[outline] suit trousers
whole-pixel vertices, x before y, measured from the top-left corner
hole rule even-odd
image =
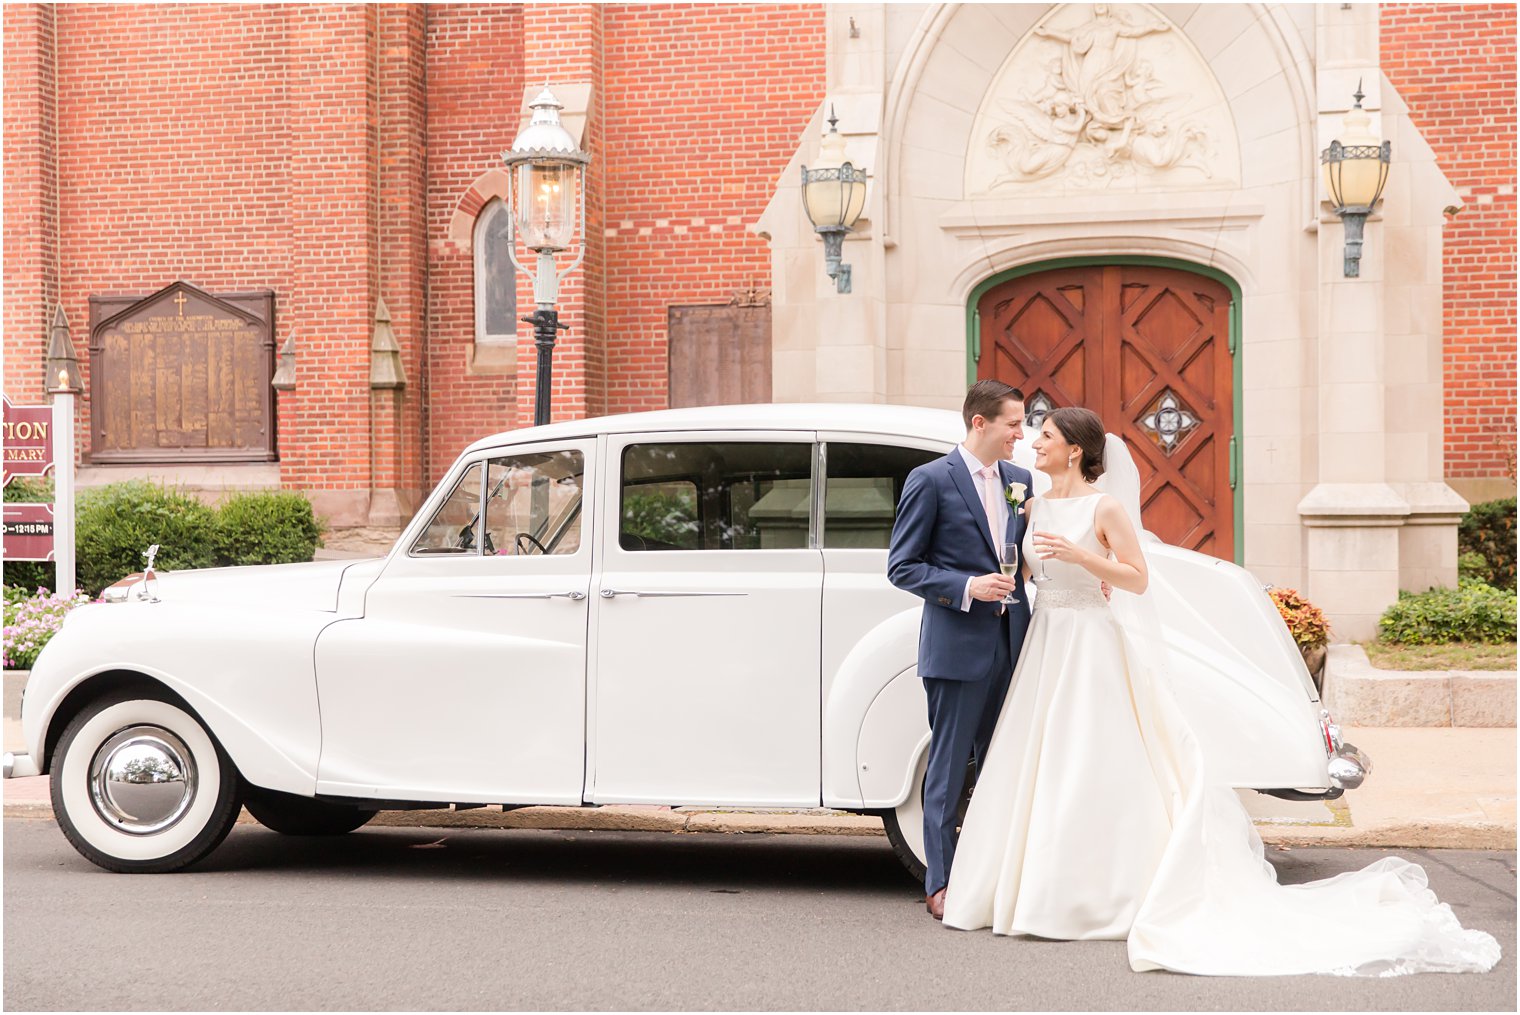
[[[1005,617],[1002,623],[1003,631],[987,678],[967,681],[924,677],[931,737],[925,776],[923,802],[926,863],[925,890],[930,896],[947,885],[956,843],[959,804],[965,785],[968,763],[974,759],[981,766],[1011,681],[1013,664],[1008,645]]]

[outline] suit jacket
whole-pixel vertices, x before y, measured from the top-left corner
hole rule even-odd
[[[955,680],[979,680],[991,677],[998,664],[994,656],[998,638],[1007,638],[1011,660],[1016,660],[1029,622],[1028,601],[1021,576],[1016,578],[1016,596],[1021,600],[1000,617],[998,603],[973,600],[969,612],[960,610],[968,578],[998,571],[998,547],[994,546],[984,507],[958,448],[944,457],[914,469],[905,484],[894,526],[888,562],[888,579],[897,587],[924,598],[919,651],[919,676]],[[1031,473],[1004,460],[998,464],[1004,490],[1012,482],[1024,483],[1027,497],[1034,492]],[[1007,539],[1022,542],[1026,525],[1025,514],[1009,511]]]

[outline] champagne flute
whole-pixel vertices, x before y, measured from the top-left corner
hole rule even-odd
[[[1031,580],[1037,587],[1041,587],[1053,579],[1045,572],[1045,558],[1037,553],[1036,558],[1038,562],[1038,570],[1036,574],[1032,575]]]
[[[1036,557],[1038,563],[1037,572],[1031,576],[1031,581],[1036,585],[1037,589],[1052,580],[1045,570],[1045,558],[1037,552]],[[1032,520],[1029,509],[1026,508],[1026,525],[1032,525]]]
[[[1007,541],[1002,544],[1002,554],[1000,566],[1001,573],[1005,576],[1015,580],[1018,572],[1019,564],[1019,543],[1015,541]],[[1019,604],[1021,601],[1015,597],[1014,593],[1011,589],[1000,602],[1005,605]]]

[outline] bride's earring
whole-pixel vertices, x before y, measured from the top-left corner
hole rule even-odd
[[[1069,469],[1073,467],[1075,459],[1075,455],[1068,458],[1066,469]]]

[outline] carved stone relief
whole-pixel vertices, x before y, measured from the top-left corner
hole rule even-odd
[[[1238,143],[1230,110],[1213,73],[1183,32],[1150,6],[1138,4],[1068,4],[1056,6],[1017,43],[984,97],[973,127],[966,163],[967,197],[1001,197],[1014,192],[1098,192],[1234,186],[1239,176]]]

